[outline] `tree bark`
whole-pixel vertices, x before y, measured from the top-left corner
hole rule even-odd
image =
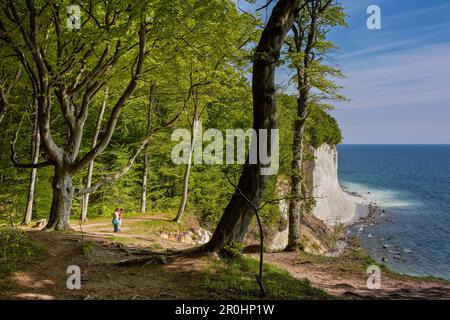
[[[295,250],[299,246],[301,238],[300,230],[302,214],[302,200],[303,178],[302,166],[303,162],[303,140],[306,123],[307,109],[306,99],[307,94],[303,93],[297,101],[298,105],[298,117],[294,123],[293,154],[293,158],[291,166],[292,173],[291,174],[291,198],[289,206],[289,223],[288,244],[286,250]]]
[[[102,103],[100,111],[98,117],[96,127],[93,138],[91,146],[93,148],[96,146],[99,134],[101,130],[101,127],[105,111],[108,98],[109,89],[108,86],[105,90],[105,98]],[[87,216],[89,203],[89,199],[90,193],[83,194],[81,209],[80,220],[83,222],[87,221]],[[88,170],[86,180],[86,188],[90,188],[92,183],[92,179],[94,167],[94,160],[91,160],[88,166]]]
[[[183,190],[179,208],[177,215],[174,221],[178,223],[180,222],[184,213],[186,204],[187,203],[188,193],[189,179],[193,152],[196,139],[196,134],[199,117],[198,110],[198,98],[197,93],[195,93],[194,102],[194,113],[192,126],[191,131],[191,142],[187,159],[187,162],[185,168],[183,183]]]
[[[136,59],[131,68],[131,77],[127,85],[113,107],[105,127],[105,131],[98,143],[83,156],[79,158],[79,151],[83,137],[84,128],[89,112],[89,107],[92,99],[106,82],[105,73],[117,64],[124,52],[119,38],[116,42],[114,53],[110,54],[111,43],[106,43],[103,52],[89,70],[84,70],[85,62],[80,62],[81,71],[77,73],[71,72],[76,70],[73,66],[61,73],[59,67],[64,64],[64,53],[61,46],[64,41],[64,35],[61,31],[59,6],[36,8],[33,0],[26,0],[24,5],[17,6],[14,1],[10,1],[5,9],[5,14],[10,16],[11,29],[21,33],[24,45],[19,44],[15,41],[2,20],[0,18],[0,40],[9,45],[23,66],[29,77],[30,82],[37,97],[39,130],[41,139],[41,146],[47,160],[45,165],[52,164],[55,169],[53,184],[53,197],[49,221],[45,229],[70,229],[69,220],[74,191],[72,183],[72,176],[78,171],[82,170],[108,146],[116,127],[121,111],[134,92],[142,75],[146,53],[147,29],[144,14],[140,15],[139,31],[137,33],[139,40]],[[39,21],[49,15],[43,11],[52,9],[53,17],[50,25],[55,27],[57,49],[55,69],[51,69],[46,57],[46,46],[42,47],[40,33],[48,27],[48,23]],[[52,136],[50,111],[54,100],[58,101],[62,115],[70,131],[70,135],[65,143],[58,145]],[[78,96],[81,101],[76,114],[70,109]],[[136,8],[145,10],[145,4],[136,3]],[[75,76],[71,81],[66,77]],[[110,25],[116,24],[114,19]],[[83,42],[79,48],[85,47]],[[55,100],[52,92],[57,95]],[[38,165],[29,165],[33,168]]]
[[[37,167],[31,169],[30,177],[30,181],[28,190],[28,194],[27,203],[24,220],[24,224],[27,225],[31,224],[34,199],[35,187],[37,175]],[[31,148],[32,150],[31,152],[32,164],[36,164],[38,163],[40,147],[40,136],[39,131],[37,113],[36,109],[35,121],[33,129],[32,144]]]
[[[145,149],[142,177],[141,201],[140,202],[140,212],[145,213],[147,209],[147,185],[149,161],[150,157],[147,151]],[[147,136],[149,136],[152,130],[152,121],[154,104],[155,86],[153,83],[150,88],[149,100],[149,104],[147,116]]]
[[[298,249],[301,240],[301,236],[300,232],[302,215],[303,215],[302,208],[303,174],[302,170],[303,164],[303,146],[304,134],[308,112],[308,106],[310,90],[309,71],[310,65],[312,61],[311,53],[315,43],[316,27],[317,18],[319,13],[326,9],[330,2],[327,2],[324,7],[320,7],[320,3],[313,4],[308,11],[310,16],[310,21],[307,39],[304,50],[301,44],[303,41],[304,31],[299,33],[293,25],[295,49],[297,53],[303,53],[303,68],[296,66],[298,88],[297,109],[297,117],[294,123],[293,152],[293,159],[291,165],[291,198],[289,206],[289,227],[287,251],[292,251]],[[297,27],[302,28],[301,22]]]
[[[142,177],[142,188],[141,192],[140,211],[141,213],[145,213],[147,209],[147,181],[148,175],[149,159],[149,155],[150,154],[146,153],[144,155],[144,159]]]
[[[299,1],[293,0],[280,0],[274,7],[270,18],[262,34],[254,56],[252,81],[253,101],[253,127],[256,131],[259,141],[259,129],[276,129],[278,125],[278,115],[275,97],[275,65],[279,58],[281,47],[287,33],[293,24],[295,14],[299,6]],[[212,251],[221,250],[226,245],[234,241],[242,242],[254,213],[249,201],[258,207],[263,195],[268,177],[259,173],[262,166],[258,153],[258,164],[249,164],[248,158],[245,164],[238,185],[219,222],[210,241],[202,248],[206,251]],[[270,137],[268,137],[267,145],[270,150]],[[244,199],[240,192],[249,200]]]
[[[73,196],[74,196],[74,190],[72,182],[72,176],[70,172],[70,166],[66,164],[55,166],[55,173],[52,184],[53,192],[52,204],[48,223],[45,228],[48,230],[66,230],[70,229],[69,220],[71,212]]]

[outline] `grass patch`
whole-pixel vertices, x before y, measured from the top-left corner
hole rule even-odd
[[[91,241],[87,241],[85,242],[84,242],[82,247],[82,251],[85,256],[90,256],[94,249],[94,245]]]
[[[415,281],[420,282],[434,282],[446,285],[450,285],[450,281],[446,280],[446,279],[435,276],[418,276],[401,274],[397,274],[398,276],[407,278],[406,277]]]
[[[203,282],[203,286],[218,298],[225,299],[260,299],[259,294],[259,288],[255,276],[258,271],[259,262],[253,258],[247,257],[241,257],[241,258],[212,261],[204,276]],[[303,299],[333,299],[333,297],[322,290],[312,287],[308,279],[304,279],[300,280],[290,275],[286,270],[270,265],[264,264],[263,271],[264,284],[267,292],[267,299],[290,299],[294,300]]]
[[[133,238],[123,237],[115,236],[111,236],[106,238],[108,240],[115,243],[128,244],[133,244],[139,242],[139,240]]]
[[[164,248],[161,244],[156,242],[157,243],[152,243],[149,247],[153,249],[158,250],[164,249]]]
[[[124,220],[124,224],[130,228],[127,232],[132,233],[143,235],[159,235],[160,232],[178,232],[184,230],[185,226],[181,224],[178,224],[172,221],[167,221],[162,219],[160,220],[156,220],[134,221],[131,220],[127,221]]]
[[[315,254],[307,252],[303,250],[300,250],[297,252],[299,256],[299,261],[303,263],[307,263],[316,264],[314,263],[321,264],[331,262],[333,261],[333,258],[331,257],[320,254]]]
[[[31,261],[32,258],[39,252],[40,248],[35,241],[29,238],[25,232],[17,228],[11,227],[2,227],[0,230],[0,274],[5,275],[18,270],[25,264]]]

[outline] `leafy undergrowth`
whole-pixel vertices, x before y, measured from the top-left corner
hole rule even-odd
[[[36,242],[31,240],[24,231],[13,227],[0,227],[0,275],[6,275],[10,273],[21,269],[25,264],[29,262],[38,254],[41,249]]]
[[[203,283],[207,290],[213,295],[221,299],[260,299],[260,291],[256,279],[256,275],[259,269],[259,261],[249,257],[241,257],[241,258],[217,260],[212,261],[205,273]],[[333,299],[334,297],[319,289],[311,286],[310,282],[306,279],[298,279],[293,277],[285,270],[268,264],[264,264],[263,271],[263,278],[265,289],[267,293],[266,299],[276,299],[274,300],[289,299],[294,300],[301,299]]]

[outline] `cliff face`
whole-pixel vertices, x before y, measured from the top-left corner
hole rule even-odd
[[[338,223],[349,223],[353,218],[356,211],[356,203],[353,197],[342,191],[338,181],[338,154],[335,146],[331,146],[327,144],[322,144],[319,148],[315,149],[311,148],[311,152],[314,156],[314,160],[309,160],[304,162],[305,181],[309,196],[315,197],[316,203],[312,213],[330,227]]]
[[[344,192],[340,187],[338,180],[338,156],[336,148],[327,144],[322,144],[319,148],[315,149],[311,147],[309,151],[311,155],[311,160],[307,160],[303,163],[304,168],[306,191],[306,195],[315,199],[315,205],[311,212],[303,216],[301,228],[302,239],[305,245],[305,250],[318,253],[324,253],[328,251],[328,247],[327,242],[329,242],[332,227],[337,224],[341,223],[345,224],[349,223],[353,220],[358,209],[358,200]],[[281,201],[279,207],[283,224],[279,224],[283,227],[270,235],[267,247],[271,251],[283,250],[287,244],[288,230],[287,224],[288,218],[288,203],[285,201]],[[278,186],[278,191],[280,198],[286,197],[289,193],[289,179],[279,179]]]

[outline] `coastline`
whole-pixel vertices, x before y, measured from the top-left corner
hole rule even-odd
[[[344,253],[345,249],[356,245],[352,242],[352,239],[355,235],[359,239],[360,235],[352,229],[361,224],[360,232],[364,226],[379,224],[383,218],[389,214],[388,210],[380,206],[374,202],[368,199],[362,194],[348,189],[348,188],[341,186],[342,191],[353,201],[354,201],[355,209],[352,216],[344,222],[344,227],[346,239],[343,243],[341,248],[330,256],[339,256]],[[442,277],[431,275],[423,275],[411,273],[407,273],[396,270],[391,266],[386,264],[390,258],[401,261],[400,257],[395,255],[396,251],[391,251],[390,245],[383,243],[382,248],[386,251],[386,255],[383,255],[379,260],[370,249],[365,247],[360,243],[358,243],[357,247],[375,262],[391,274],[418,280],[442,281],[446,285],[450,284],[449,280]],[[385,218],[385,222],[392,222],[391,218]],[[389,259],[386,257],[390,255]]]
[[[347,228],[360,224],[367,222],[367,218],[369,218],[374,215],[377,211],[384,210],[374,204],[374,202],[366,198],[362,194],[352,191],[347,188],[340,185],[341,190],[346,196],[349,200],[353,202],[354,206],[353,214],[350,217],[343,221],[340,222]]]

